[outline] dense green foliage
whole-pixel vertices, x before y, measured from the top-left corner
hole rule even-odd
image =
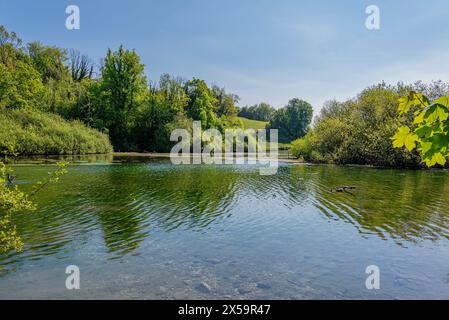
[[[106,135],[86,126],[78,121],[67,121],[56,115],[34,110],[27,110],[14,109],[0,113],[0,153],[3,154],[64,154],[107,153],[111,152],[112,148],[107,135]]]
[[[34,42],[25,47],[15,33],[9,33],[0,25],[0,154],[64,154],[87,153],[100,153],[111,152],[112,148],[107,136],[77,121],[67,121],[56,115],[49,113],[59,111],[63,114],[71,114],[67,110],[78,103],[76,93],[83,91],[82,84],[72,81],[68,70],[64,63],[66,59],[66,52],[54,47],[46,47],[39,43]]]
[[[238,96],[228,93],[222,88],[216,86],[210,87],[201,79],[193,79],[188,81],[173,78],[166,74],[162,75],[159,82],[155,84],[148,82],[144,72],[144,66],[136,52],[119,47],[116,51],[108,50],[100,68],[98,77],[93,79],[93,64],[89,58],[73,50],[65,50],[53,47],[48,47],[36,42],[24,46],[15,33],[9,33],[1,26],[0,35],[0,108],[6,109],[0,121],[9,122],[2,133],[0,146],[4,149],[26,154],[39,153],[109,152],[111,148],[105,143],[103,135],[82,127],[80,122],[108,134],[116,151],[168,151],[173,143],[169,139],[171,131],[176,128],[191,128],[193,120],[200,120],[205,129],[214,127],[220,130],[230,127],[242,127],[242,121],[236,117]],[[60,118],[42,113],[56,113],[67,120],[78,120],[79,122],[64,123]]]
[[[8,179],[12,172],[11,170],[7,168],[3,162],[0,162],[0,253],[4,253],[12,249],[21,250],[23,243],[17,233],[15,225],[11,222],[11,216],[16,212],[20,210],[27,210],[31,211],[35,209],[34,204],[29,200],[27,195],[20,191],[17,186],[12,187],[8,186],[9,182]]]
[[[14,213],[21,211],[32,211],[36,209],[35,205],[29,198],[50,184],[59,181],[59,177],[67,173],[66,167],[68,163],[62,162],[57,163],[57,169],[49,173],[49,177],[44,181],[38,181],[34,188],[33,194],[29,195],[19,190],[18,186],[14,184],[15,177],[12,170],[5,165],[4,161],[0,161],[0,253],[5,253],[11,250],[21,251],[23,244],[20,235],[16,232],[16,227],[12,221]]]
[[[96,88],[95,104],[97,110],[95,117],[96,122],[95,126],[107,129],[113,144],[118,150],[126,149],[132,142],[130,141],[131,131],[135,124],[137,114],[139,106],[144,102],[146,90],[146,79],[144,75],[144,67],[135,51],[129,51],[120,47],[116,52],[108,51],[101,70],[101,78]]]
[[[288,142],[304,135],[311,120],[312,108],[308,103],[298,99],[291,100],[288,106],[277,111],[266,103],[242,108],[240,115],[247,114],[247,119],[263,121],[251,123],[237,116],[239,112],[237,105],[239,97],[217,86],[208,86],[204,80],[194,78],[186,80],[163,74],[158,82],[149,82],[145,74],[145,68],[136,52],[128,50],[120,46],[116,51],[108,50],[98,71],[98,76],[94,78],[94,65],[88,57],[76,51],[49,47],[35,41],[24,46],[18,36],[0,27],[0,108],[5,109],[3,122],[14,120],[5,127],[10,132],[15,132],[17,137],[3,134],[0,147],[25,154],[40,153],[66,153],[107,152],[111,149],[106,146],[103,135],[82,127],[80,123],[65,124],[58,118],[47,117],[43,112],[56,114],[67,120],[76,120],[101,132],[108,133],[115,151],[169,151],[174,143],[169,140],[172,129],[182,128],[191,130],[193,120],[201,121],[203,129],[215,128],[222,132],[227,128],[264,128],[270,120],[270,128],[279,129],[281,142]],[[57,119],[53,126],[49,119]]]
[[[268,124],[267,129],[278,129],[278,138],[280,143],[288,143],[298,138],[303,137],[306,133],[312,120],[313,114],[313,109],[311,105],[305,101],[296,98],[289,101],[289,103],[283,108],[276,110],[269,125]]]
[[[238,114],[241,117],[253,120],[266,121],[270,121],[272,118],[276,110],[268,104],[266,103],[262,103],[251,106],[246,106],[241,108]]]
[[[44,93],[44,89],[39,72],[34,68],[31,57],[27,55],[25,51],[22,47],[22,42],[15,33],[9,33],[0,25],[0,108],[20,108],[33,107],[38,104]]]
[[[430,167],[437,165],[445,165],[447,161],[446,159],[449,155],[449,95],[439,97],[432,102],[423,94],[411,91],[408,95],[400,99],[399,110],[400,116],[407,117],[413,116],[413,121],[412,125],[406,125],[399,128],[393,138],[393,145],[398,148],[406,147],[407,150],[411,151],[416,149],[421,156],[423,162]]]
[[[411,89],[415,89],[437,97],[443,95],[449,87],[440,81],[427,85],[420,82],[410,86],[406,86],[400,83],[396,86],[389,86],[383,83],[366,89],[355,98],[342,103],[334,101],[329,102],[323,107],[312,128],[303,139],[296,140],[292,144],[292,154],[307,161],[343,164],[365,164],[383,166],[420,166],[421,160],[417,152],[410,153],[394,147],[390,139],[402,125],[412,125],[413,120],[411,116],[398,119],[397,112],[400,97]]]
[[[344,102],[330,101],[323,108],[310,129],[313,112],[312,106],[304,100],[292,99],[284,108],[276,109],[265,103],[239,109],[237,105],[239,97],[217,86],[210,86],[202,79],[186,80],[163,74],[157,82],[150,82],[145,75],[145,68],[136,52],[120,47],[116,50],[108,50],[99,68],[94,72],[95,65],[88,57],[75,51],[46,46],[35,41],[24,46],[15,33],[10,33],[0,26],[0,126],[0,152],[14,152],[22,154],[51,154],[102,153],[112,151],[107,135],[116,151],[169,151],[174,143],[169,140],[171,130],[179,128],[191,130],[193,120],[200,120],[204,129],[215,128],[223,132],[226,128],[278,129],[279,144],[292,142],[292,154],[307,161],[390,166],[420,166],[422,156],[427,165],[444,164],[447,155],[446,124],[449,115],[447,97],[449,86],[441,81],[427,85],[421,82],[408,86],[401,84],[390,86],[382,84],[366,89],[355,98]],[[398,99],[411,90],[415,92],[402,100],[403,116],[397,119]],[[392,146],[391,137],[396,133],[395,146],[406,146],[412,153]],[[417,101],[418,94],[422,97],[426,101]]]

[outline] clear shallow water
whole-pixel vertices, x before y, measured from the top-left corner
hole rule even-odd
[[[449,171],[416,171],[326,166],[282,165],[275,176],[260,176],[257,166],[207,166],[203,165],[175,166],[165,159],[128,159],[124,160],[99,157],[72,165],[60,184],[51,186],[39,195],[37,212],[16,214],[15,221],[26,245],[23,253],[0,256],[0,298],[41,298],[181,299],[221,298],[230,299],[277,299],[426,298],[449,299]],[[44,164],[15,165],[19,185],[25,190],[35,181],[44,177],[51,167]],[[68,291],[65,287],[65,267],[74,264],[80,267],[81,274],[81,289]],[[373,264],[379,266],[381,274],[381,290],[367,291],[365,268]],[[352,194],[330,192],[332,188],[341,185],[357,185]]]

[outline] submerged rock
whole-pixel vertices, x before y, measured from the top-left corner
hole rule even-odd
[[[243,295],[249,293],[250,293],[256,290],[257,286],[255,283],[244,283],[246,284],[242,284],[236,289],[238,293]]]
[[[257,286],[257,288],[264,290],[270,290],[272,288],[271,285],[264,283],[258,283]]]
[[[209,259],[205,260],[205,263],[211,265],[215,265],[220,264],[221,261],[217,259]]]
[[[196,288],[197,290],[203,293],[209,293],[213,290],[212,289],[206,282],[202,282],[200,283],[196,286]]]

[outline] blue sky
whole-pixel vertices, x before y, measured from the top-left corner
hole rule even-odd
[[[166,0],[162,1],[64,0],[43,1],[0,0],[0,21],[8,30],[15,31],[26,41],[38,40],[46,44],[67,48],[75,48],[99,61],[108,48],[116,48],[121,44],[130,49],[136,49],[146,67],[146,73],[151,80],[157,80],[165,72],[186,78],[197,77],[224,87],[240,96],[242,105],[265,101],[277,107],[283,106],[293,97],[303,98],[319,109],[324,101],[331,99],[343,100],[354,96],[364,88],[384,80],[390,83],[438,79],[449,81],[449,13],[447,0],[370,0],[346,0],[342,1],[328,0],[271,0]],[[71,4],[79,5],[81,13],[81,30],[70,30],[65,29],[65,7]],[[372,3],[380,8],[381,30],[371,31],[365,28],[365,8]]]

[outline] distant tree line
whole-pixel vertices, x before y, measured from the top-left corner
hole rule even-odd
[[[239,116],[253,120],[264,121],[268,122],[266,129],[278,129],[279,142],[284,143],[288,143],[296,139],[304,136],[309,128],[313,115],[313,107],[306,101],[295,98],[290,100],[286,106],[282,108],[276,109],[266,103],[257,104],[249,107],[247,106],[241,108],[238,114]]]
[[[241,108],[238,114],[240,117],[244,117],[249,119],[261,121],[270,121],[272,118],[276,110],[273,107],[266,103],[261,103],[251,106],[245,106]]]
[[[7,110],[17,109],[13,118],[20,123],[16,127],[26,131],[29,122],[20,122],[20,115],[32,112],[40,112],[32,119],[42,119],[48,113],[56,114],[67,120],[75,120],[108,135],[115,151],[169,151],[172,144],[169,140],[170,132],[176,128],[190,128],[193,120],[201,121],[203,129],[216,128],[221,131],[227,128],[243,127],[237,105],[239,97],[218,86],[208,86],[204,80],[194,78],[187,80],[163,74],[157,82],[149,81],[144,73],[144,66],[135,50],[127,50],[121,46],[116,50],[109,49],[98,67],[89,57],[75,50],[69,50],[46,46],[38,42],[24,44],[14,32],[9,33],[5,28],[0,26],[0,108]],[[278,111],[264,103],[248,108],[248,112],[254,115],[249,117],[271,122],[269,127],[280,129],[283,142],[288,142],[305,134],[311,118],[311,106],[296,99],[293,105]],[[53,150],[59,153],[66,153],[64,149],[48,146],[54,145],[53,138],[60,131],[69,134],[66,129],[40,130],[38,134],[48,135],[38,139],[40,146],[33,146],[34,150]],[[6,136],[0,142],[0,148],[22,142],[12,141]],[[71,153],[92,150],[92,148],[74,148]],[[27,144],[23,144],[15,149],[25,150]],[[308,111],[303,112],[295,109],[307,107]],[[99,152],[109,149],[102,144]],[[98,135],[90,138],[98,139]]]

